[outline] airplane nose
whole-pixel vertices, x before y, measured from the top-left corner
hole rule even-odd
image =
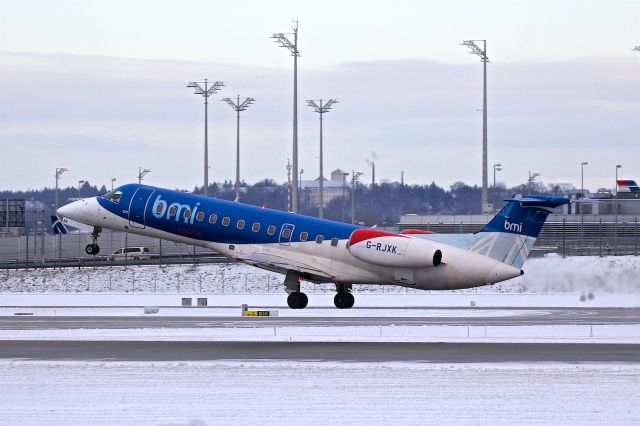
[[[83,200],[78,200],[60,207],[57,210],[57,215],[65,217],[75,220],[77,220],[78,215],[80,212],[83,205]]]

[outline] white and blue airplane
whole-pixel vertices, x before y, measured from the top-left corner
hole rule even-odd
[[[337,293],[333,300],[337,308],[351,308],[354,304],[352,284],[396,285],[429,290],[447,290],[477,287],[504,281],[522,275],[522,267],[548,215],[556,207],[570,202],[567,198],[540,195],[516,196],[479,232],[472,234],[438,234],[415,230],[392,233],[374,229],[171,190],[137,184],[127,184],[103,195],[73,202],[58,209],[59,215],[93,227],[92,243],[86,246],[86,253],[96,255],[99,251],[97,240],[102,229],[107,228],[209,248],[237,261],[283,274],[288,305],[295,310],[307,307],[308,298],[301,290],[301,281],[336,284]]]

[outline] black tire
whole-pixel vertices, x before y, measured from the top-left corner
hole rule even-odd
[[[338,292],[334,297],[334,305],[339,309],[345,309],[351,307],[353,304],[350,305],[351,299],[353,296],[350,297],[350,293]]]
[[[348,295],[348,299],[349,299],[347,308],[349,309],[353,307],[355,302],[355,299],[352,293],[346,293],[347,297]]]
[[[96,244],[88,244],[85,248],[85,252],[89,255],[94,255],[94,256],[98,254],[100,250],[99,246]]]
[[[288,306],[292,309],[302,309],[306,307],[308,303],[308,298],[305,293],[299,292],[293,292],[289,294],[287,300]]]

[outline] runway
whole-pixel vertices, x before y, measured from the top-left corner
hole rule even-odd
[[[466,325],[475,326],[525,326],[548,325],[595,325],[640,324],[640,308],[592,308],[441,308],[393,310],[374,309],[360,311],[355,309],[341,314],[346,316],[318,316],[318,312],[308,311],[309,316],[279,317],[201,316],[11,316],[0,316],[0,330],[108,329],[181,328],[232,328],[289,327],[337,327],[382,326]],[[393,316],[394,312],[401,312],[408,316]],[[336,310],[324,310],[332,315],[336,315]],[[413,310],[421,316],[410,316]],[[296,312],[297,316],[307,312]],[[28,312],[28,307],[20,310]]]
[[[473,343],[404,343],[322,342],[227,342],[103,341],[0,341],[0,359],[78,361],[330,361],[353,362],[411,362],[434,363],[623,363],[640,364],[640,344],[573,344],[555,343],[551,344]]]

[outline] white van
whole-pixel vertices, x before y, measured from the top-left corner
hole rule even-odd
[[[150,251],[148,247],[128,247],[126,248],[120,248],[115,251],[109,258],[110,261],[125,260],[125,256],[129,260],[150,260]]]

